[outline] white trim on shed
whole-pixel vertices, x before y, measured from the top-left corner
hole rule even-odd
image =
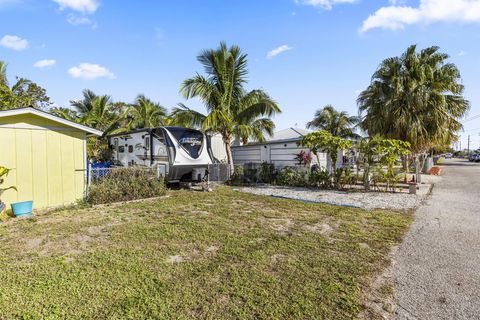
[[[96,136],[102,136],[103,132],[68,120],[64,119],[43,111],[30,107],[25,107],[27,108],[22,108],[0,111],[0,118],[4,117],[21,115],[26,114],[31,114],[35,115],[39,117],[45,118],[58,123],[80,130]],[[29,129],[34,129],[33,127]]]

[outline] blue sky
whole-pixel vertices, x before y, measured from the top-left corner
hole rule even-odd
[[[302,127],[311,119],[316,109],[329,104],[353,114],[357,113],[356,99],[358,92],[366,88],[375,69],[384,58],[401,54],[411,43],[423,47],[438,45],[460,69],[466,89],[466,97],[473,103],[469,117],[480,114],[480,50],[480,1],[474,0],[215,0],[138,1],[117,0],[0,0],[0,59],[9,63],[8,72],[11,79],[17,75],[29,78],[43,86],[56,105],[67,106],[69,100],[80,98],[82,89],[89,88],[100,94],[111,94],[114,100],[131,102],[138,93],[143,93],[169,108],[183,101],[178,92],[182,80],[202,71],[195,57],[203,49],[217,47],[220,41],[239,45],[249,56],[250,81],[247,88],[263,88],[279,103],[284,112],[275,118],[278,129],[296,125]],[[472,136],[472,147],[480,147],[480,118],[465,122],[465,132],[461,134],[464,147],[468,133]],[[187,101],[187,105],[201,109],[199,101]]]

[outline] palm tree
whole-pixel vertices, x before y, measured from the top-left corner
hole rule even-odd
[[[315,115],[313,120],[307,123],[307,128],[312,129],[323,130],[327,131],[333,135],[343,138],[355,138],[359,136],[354,133],[354,126],[359,123],[359,118],[356,116],[349,116],[347,112],[342,111],[342,112],[337,111],[332,105],[327,105],[324,107],[316,111]]]
[[[80,115],[81,117],[90,112],[93,108],[93,100],[94,100],[98,97],[92,90],[86,89],[82,91],[83,97],[83,99],[79,100],[74,100],[70,101],[70,103],[76,110]]]
[[[83,90],[83,99],[70,102],[74,109],[72,110],[65,108],[57,108],[52,111],[57,115],[69,119],[104,132],[104,136],[99,138],[93,137],[89,137],[87,143],[87,152],[90,157],[99,160],[105,160],[109,158],[109,151],[106,136],[111,133],[120,132],[125,125],[125,114],[126,104],[122,103],[114,103],[109,95],[97,95],[89,89]]]
[[[244,87],[247,82],[248,71],[247,66],[247,55],[242,53],[238,46],[231,46],[229,49],[223,41],[217,50],[204,50],[197,58],[204,68],[206,76],[198,74],[184,81],[180,91],[186,99],[199,98],[208,110],[206,115],[182,105],[173,109],[172,116],[177,122],[188,126],[197,127],[209,132],[221,134],[225,145],[228,161],[232,173],[234,169],[231,148],[231,142],[236,138],[246,141],[250,138],[262,141],[266,134],[271,134],[274,128],[274,123],[268,118],[281,111],[277,104],[263,90],[255,90],[247,92]]]
[[[127,108],[127,117],[129,120],[128,129],[146,128],[153,128],[167,124],[167,110],[162,106],[158,103],[152,101],[143,95],[138,95],[135,100],[135,103]]]
[[[58,117],[74,122],[79,122],[79,117],[78,113],[74,110],[69,108],[61,107],[54,107],[49,110],[49,114],[50,113]]]
[[[107,134],[121,127],[123,123],[126,106],[122,103],[114,103],[109,95],[97,95],[90,90],[87,89],[83,91],[83,99],[79,100],[69,101],[74,108],[78,117],[77,122],[102,131]],[[68,111],[66,116],[69,116]]]
[[[385,137],[410,142],[413,151],[417,153],[425,152],[430,148],[437,145],[449,145],[457,136],[457,132],[462,129],[462,125],[459,121],[469,109],[470,103],[463,97],[464,87],[460,82],[460,72],[454,64],[446,62],[449,56],[440,52],[438,47],[430,47],[417,52],[416,45],[411,45],[402,56],[385,59],[374,74],[371,83],[368,88],[359,95],[358,102],[360,114],[365,114],[360,126],[371,136],[378,134]]]

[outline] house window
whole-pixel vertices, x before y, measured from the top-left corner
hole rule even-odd
[[[133,153],[134,147],[133,145],[129,145],[128,148],[128,153]]]
[[[150,136],[146,136],[148,137],[145,137],[145,150],[149,150],[150,148]]]
[[[124,153],[125,151],[125,147],[124,146],[120,146],[118,149],[119,154],[120,153]]]

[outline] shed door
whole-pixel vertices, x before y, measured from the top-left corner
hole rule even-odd
[[[271,161],[271,146],[269,145],[265,145],[261,147],[261,152],[260,150],[261,156],[261,163],[266,162],[270,163]]]

